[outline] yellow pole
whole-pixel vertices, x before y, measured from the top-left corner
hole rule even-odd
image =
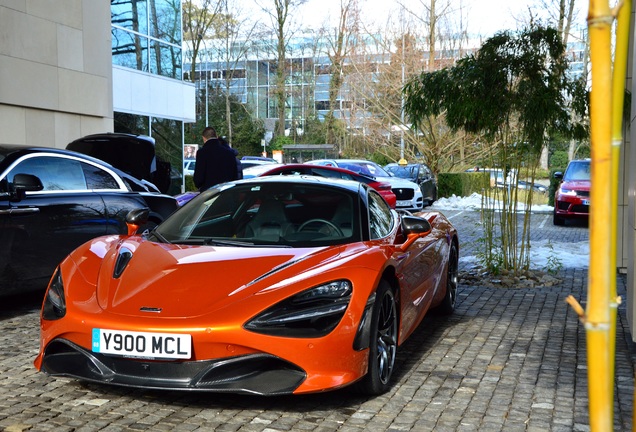
[[[610,384],[611,400],[613,404],[613,381],[615,374],[615,356],[617,311],[620,300],[617,293],[615,272],[617,268],[618,199],[619,169],[622,142],[623,116],[623,111],[628,52],[631,8],[631,0],[626,0],[617,6],[618,10],[616,32],[616,46],[613,71],[612,94],[612,114],[611,181],[610,227],[611,231],[610,260],[610,335],[610,345],[609,349],[610,355]]]
[[[613,19],[607,0],[590,0],[590,7],[588,17],[592,85],[590,103],[591,172],[590,215],[589,219],[590,233],[590,262],[589,266],[586,322],[588,377],[588,387],[590,426],[592,431],[611,431],[613,427],[611,391],[613,376],[610,380],[609,342],[610,320],[609,306],[610,288],[610,231],[607,212],[611,205],[611,190],[610,186],[611,170],[611,98],[607,96],[611,94],[611,28]]]

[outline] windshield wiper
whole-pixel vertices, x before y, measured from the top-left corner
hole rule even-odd
[[[247,247],[254,246],[254,243],[242,241],[234,240],[223,240],[214,238],[210,238],[205,241],[205,244],[209,245],[226,246],[230,246]]]
[[[156,237],[160,242],[170,244],[172,243],[168,240],[162,235],[154,229],[146,235],[148,236],[147,237],[151,236],[151,235]]]
[[[223,240],[219,239],[211,238],[206,241],[206,245],[228,246],[245,247],[253,247],[260,248],[258,247],[273,248],[292,248],[288,245],[274,244],[256,244],[252,242],[224,239]]]

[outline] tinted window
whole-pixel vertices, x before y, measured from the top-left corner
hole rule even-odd
[[[374,191],[370,189],[369,194],[369,215],[370,237],[372,239],[376,239],[386,237],[391,231],[393,221],[393,217],[390,208],[384,199]]]
[[[100,168],[96,166],[89,164],[85,163],[81,163],[84,173],[86,180],[87,185],[89,189],[115,189],[119,190],[120,188],[117,182],[111,174]]]
[[[17,174],[22,173],[36,175],[42,182],[44,191],[77,190],[87,190],[87,185],[83,170],[80,162],[76,160],[49,156],[37,156],[23,160],[11,170],[7,176],[8,182],[13,182],[13,177]]]

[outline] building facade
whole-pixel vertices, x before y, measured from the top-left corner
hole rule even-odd
[[[0,1],[0,109],[0,143],[53,146],[64,148],[70,141],[87,134],[113,130],[112,69],[110,39],[110,9],[108,3],[89,0],[25,1]]]
[[[52,1],[0,0],[0,91],[0,143],[50,146],[64,148],[70,142],[85,135],[107,132],[126,132],[156,135],[157,151],[176,156],[168,158],[179,168],[183,142],[183,123],[195,121],[195,88],[182,80],[181,25],[181,0],[113,0],[109,3],[91,0],[58,0]],[[166,128],[172,133],[166,139]]]

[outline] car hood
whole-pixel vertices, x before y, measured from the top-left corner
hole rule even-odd
[[[148,316],[148,312],[141,312],[140,308],[161,309],[161,318],[174,318],[193,317],[203,315],[255,294],[264,289],[272,292],[272,286],[285,280],[317,267],[324,268],[325,262],[337,258],[343,247],[316,248],[312,249],[215,247],[207,246],[184,246],[129,240],[114,246],[105,252],[97,276],[97,301],[102,309],[112,313],[130,316]]]
[[[376,180],[385,182],[389,183],[393,187],[419,189],[419,186],[415,183],[407,179],[402,178],[398,177],[389,177],[375,176]]]
[[[584,191],[588,191],[590,190],[591,182],[588,180],[581,180],[577,181],[563,181],[560,187],[563,189],[566,189]]]

